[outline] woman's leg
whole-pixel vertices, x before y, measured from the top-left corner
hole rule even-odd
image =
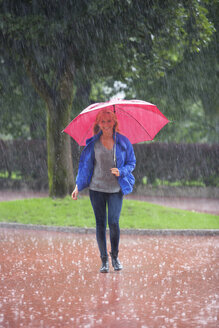
[[[111,250],[112,254],[117,254],[118,256],[119,247],[120,233],[119,220],[122,207],[123,200],[123,196],[122,192],[117,192],[119,193],[114,193],[108,194],[108,221],[110,233]]]
[[[101,192],[90,190],[89,195],[90,193],[90,198],[94,213],[96,221],[96,237],[100,253],[101,258],[108,257],[107,253],[106,232],[106,194]]]

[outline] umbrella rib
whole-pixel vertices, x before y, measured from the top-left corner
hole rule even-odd
[[[127,112],[120,108],[116,108],[123,112],[127,115],[129,116],[137,122],[143,129],[151,139],[152,141],[152,137],[151,136],[141,123],[136,119],[134,118],[136,117],[134,117]]]

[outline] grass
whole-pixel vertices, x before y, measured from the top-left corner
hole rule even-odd
[[[0,202],[0,222],[14,222],[26,224],[50,225],[61,226],[88,227],[95,227],[95,221],[91,205],[88,197],[81,197],[78,201],[74,201],[69,197],[62,199],[41,198],[18,200],[14,201]],[[140,201],[124,199],[123,207],[120,220],[120,227],[128,229],[130,228],[141,229],[219,229],[219,216],[208,214],[175,209]]]

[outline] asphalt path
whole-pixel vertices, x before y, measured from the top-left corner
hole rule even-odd
[[[173,235],[127,235],[122,233],[121,237],[119,258],[125,268],[121,271],[115,272],[110,264],[110,273],[104,274],[99,273],[100,262],[94,233],[87,234],[67,233],[61,232],[6,228],[0,228],[0,269],[1,273],[0,286],[0,328],[36,327],[51,328],[61,327],[106,328],[210,328],[218,328],[219,316],[219,236],[195,235],[191,236]]]

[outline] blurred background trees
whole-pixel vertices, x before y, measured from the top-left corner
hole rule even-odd
[[[0,88],[0,128],[2,138],[47,138],[49,187],[51,196],[62,196],[70,192],[73,186],[72,163],[69,137],[60,133],[68,122],[85,107],[92,102],[107,100],[112,97],[137,98],[152,102],[173,122],[158,134],[159,141],[198,142],[218,142],[218,19],[218,1],[198,0],[185,1],[138,0],[134,1],[122,0],[118,2],[111,0],[74,1],[68,0],[64,4],[58,1],[42,1],[2,0],[0,4],[1,12],[0,19],[1,47],[0,70],[1,81]]]

